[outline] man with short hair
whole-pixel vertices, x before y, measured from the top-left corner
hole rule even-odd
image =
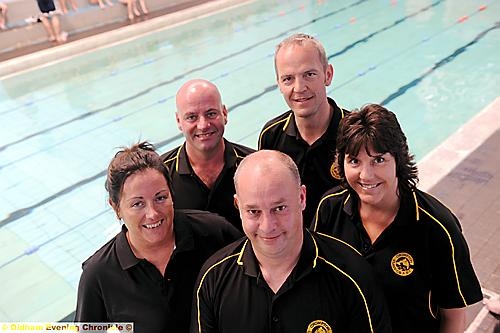
[[[195,79],[184,83],[176,95],[176,119],[178,127],[183,133],[186,140],[184,144],[164,154],[162,158],[169,171],[172,181],[174,193],[174,206],[179,209],[194,209],[205,210],[216,213],[224,217],[241,231],[241,222],[238,211],[233,202],[234,189],[233,176],[237,166],[242,159],[254,150],[244,146],[227,141],[223,137],[225,126],[227,122],[228,111],[222,102],[220,93],[215,85],[207,80]]]
[[[304,221],[307,227],[311,223],[321,196],[329,189],[340,184],[334,167],[335,155],[335,145],[337,130],[346,111],[339,107],[333,99],[326,97],[326,87],[330,85],[334,74],[334,68],[328,61],[324,48],[318,40],[311,36],[304,34],[295,34],[283,40],[276,48],[275,55],[275,71],[279,88],[290,110],[271,120],[264,126],[259,136],[258,149],[272,149],[282,151],[291,157],[298,166],[302,180],[307,188],[307,206],[304,211]]]
[[[370,267],[354,249],[331,237],[308,231],[303,227],[302,212],[306,203],[306,188],[301,183],[297,167],[290,157],[278,151],[263,150],[249,155],[240,163],[234,178],[236,191],[235,200],[239,209],[246,237],[227,246],[209,258],[201,269],[195,289],[191,327],[191,333],[227,332],[250,333],[258,332],[289,333],[320,332],[355,333],[391,332],[390,321],[381,292],[377,289]]]

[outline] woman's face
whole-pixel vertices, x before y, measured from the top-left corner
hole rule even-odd
[[[396,175],[396,162],[394,157],[389,153],[380,154],[376,152],[369,146],[369,152],[362,148],[359,152],[357,156],[346,154],[344,161],[344,170],[346,179],[350,186],[358,195],[362,204],[369,204],[380,208],[385,204],[394,202],[398,194],[398,179]]]
[[[128,230],[128,236],[130,244],[139,250],[163,244],[173,235],[173,218],[174,214],[172,197],[166,180],[164,175],[155,169],[150,168],[135,173],[129,176],[124,183],[118,207],[113,207],[118,216],[122,218]]]

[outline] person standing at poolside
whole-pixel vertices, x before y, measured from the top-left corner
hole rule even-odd
[[[66,42],[67,38],[67,32],[61,31],[59,15],[61,14],[59,10],[56,10],[53,0],[37,0],[38,6],[41,12],[39,18],[43,25],[49,37],[49,41],[54,42],[62,43]]]

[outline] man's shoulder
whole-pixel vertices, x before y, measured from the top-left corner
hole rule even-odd
[[[161,155],[161,158],[164,164],[168,167],[177,159],[182,147],[184,147],[181,145]]]
[[[234,265],[238,265],[238,261],[241,256],[242,249],[248,241],[247,237],[243,237],[225,246],[218,250],[207,259],[202,268],[201,271],[205,273],[209,272],[214,273],[216,272],[221,273],[225,272],[229,269]]]
[[[293,112],[290,110],[270,120],[265,124],[260,133],[258,141],[258,149],[274,149],[276,144],[275,140],[279,140],[280,137],[285,134],[285,130],[290,122],[293,121]]]
[[[293,114],[291,110],[288,110],[288,111],[278,116],[273,118],[267,122],[266,123],[263,128],[261,132],[262,134],[266,133],[270,133],[277,130],[278,129],[283,129],[286,124],[291,120]]]
[[[256,151],[255,150],[255,149],[236,143],[228,141],[227,141],[230,145],[233,150],[236,154],[237,157],[244,157]]]

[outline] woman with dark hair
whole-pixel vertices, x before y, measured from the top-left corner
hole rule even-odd
[[[169,177],[161,159],[150,144],[144,142],[119,151],[109,164],[105,186],[109,196],[109,202],[119,220],[123,222],[122,231],[82,264],[83,272],[79,282],[76,316],[75,320],[81,322],[134,322],[134,331],[152,333],[159,332],[188,332],[194,284],[200,267],[211,254],[240,237],[240,232],[220,216],[207,212],[191,210],[174,210]]]
[[[464,332],[465,322],[465,307],[482,299],[480,286],[470,261],[469,251],[457,217],[437,199],[417,189],[418,177],[413,155],[409,153],[407,141],[394,113],[379,105],[370,104],[345,116],[337,135],[337,166],[343,185],[326,193],[320,201],[311,229],[331,235],[349,244],[365,257],[372,266],[384,290],[388,303],[394,332],[442,332]]]

